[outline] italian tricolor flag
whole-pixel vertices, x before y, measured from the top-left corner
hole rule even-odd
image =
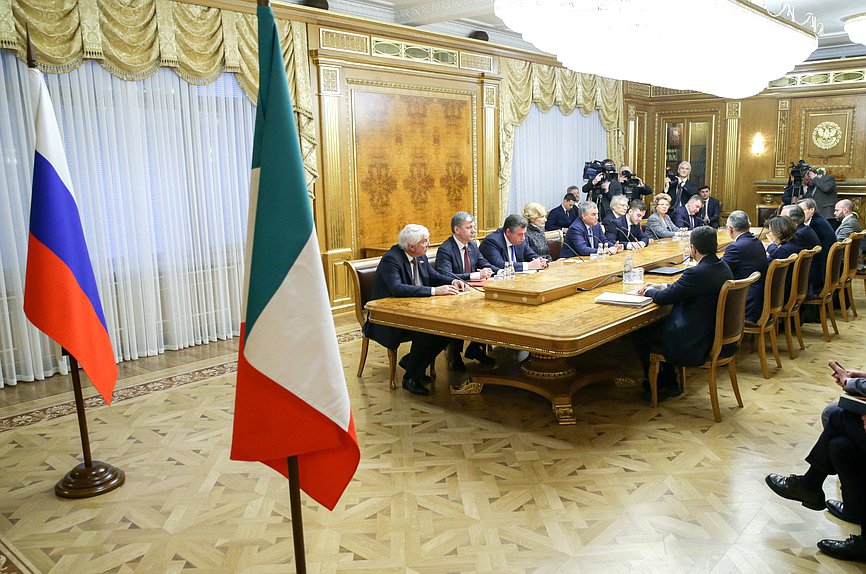
[[[287,457],[298,455],[301,488],[312,498],[332,510],[357,469],[360,455],[328,299],[326,284],[306,186],[302,159],[275,21],[269,5],[258,8],[259,65],[260,77],[253,152],[246,262],[244,323],[242,324],[231,458],[235,460],[260,461],[287,476]]]

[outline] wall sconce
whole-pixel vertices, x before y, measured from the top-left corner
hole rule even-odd
[[[757,155],[762,155],[765,151],[765,144],[763,135],[758,131],[754,136],[751,146],[751,150],[752,154]]]

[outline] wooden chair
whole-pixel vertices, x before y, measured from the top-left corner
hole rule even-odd
[[[563,241],[563,235],[562,230],[545,231],[545,237],[546,237],[550,253],[553,260],[556,260],[560,258]]]
[[[782,367],[777,341],[777,321],[786,303],[785,291],[788,274],[798,255],[794,254],[785,259],[777,259],[770,262],[765,281],[763,310],[756,322],[745,321],[744,333],[756,335],[763,377],[769,380],[770,374],[767,366],[766,345],[765,335],[769,334],[771,348],[778,368]]]
[[[794,263],[791,274],[792,280],[791,288],[786,304],[778,316],[784,323],[784,328],[789,357],[793,360],[797,356],[794,348],[792,334],[792,323],[796,331],[800,349],[805,349],[801,331],[800,308],[807,295],[809,286],[809,275],[815,257],[822,249],[819,244],[812,249],[801,251]]]
[[[760,278],[760,272],[754,272],[748,277],[741,280],[728,280],[722,286],[717,305],[714,341],[708,357],[701,367],[709,370],[709,391],[715,422],[721,422],[716,379],[718,367],[727,365],[732,386],[738,405],[743,406],[736,379],[736,351],[743,335],[746,300],[749,286]],[[665,360],[663,354],[651,353],[650,358],[649,378],[652,406],[656,407],[658,393],[657,382],[660,365]],[[678,367],[681,389],[685,382],[685,367]]]
[[[845,250],[851,239],[847,237],[844,241],[833,243],[827,256],[824,286],[816,298],[805,300],[801,305],[819,305],[820,319],[822,326],[824,341],[830,341],[831,337],[827,324],[828,316],[835,333],[839,333],[836,323],[833,302],[833,294],[839,287],[843,280],[842,274],[844,265]]]
[[[852,241],[846,249],[844,258],[843,277],[838,293],[840,307],[844,320],[848,322],[848,316],[846,304],[846,295],[854,317],[858,316],[857,310],[853,298],[853,280],[857,275],[861,241],[866,235],[866,231],[851,233],[848,238]]]

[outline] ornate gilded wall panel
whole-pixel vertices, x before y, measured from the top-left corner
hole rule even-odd
[[[778,104],[777,131],[777,136],[775,150],[774,178],[783,178],[787,177],[788,169],[788,161],[785,155],[788,143],[790,104],[790,100],[780,100]]]
[[[458,210],[474,210],[477,200],[476,97],[474,93],[371,82],[360,82],[350,85],[351,100],[352,148],[355,194],[357,201],[357,234],[360,247],[393,243],[398,230],[408,223],[422,223],[430,229],[431,237],[442,239],[448,236],[450,217]]]

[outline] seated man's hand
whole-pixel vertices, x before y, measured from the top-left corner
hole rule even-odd
[[[452,285],[457,288],[460,292],[464,291],[468,291],[470,288],[467,283],[461,280],[454,280],[453,282],[452,280]]]
[[[849,378],[866,378],[866,371],[852,370],[848,370],[847,374]]]
[[[544,269],[547,265],[546,259],[539,257],[527,263],[527,268],[531,270],[535,270]]]
[[[493,276],[493,270],[490,268],[484,268],[479,271],[481,279],[485,279],[489,278]]]
[[[449,285],[442,285],[434,288],[435,295],[455,295],[459,293],[458,288],[453,284]],[[455,280],[456,282],[460,280]]]

